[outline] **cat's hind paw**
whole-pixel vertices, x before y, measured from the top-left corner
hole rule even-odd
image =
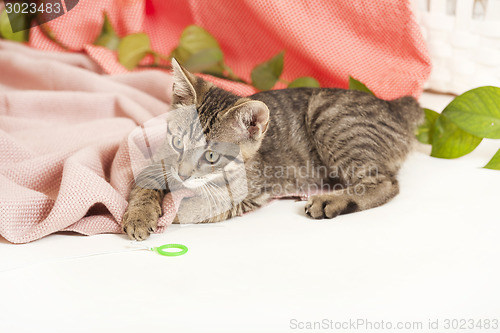
[[[310,198],[307,202],[305,206],[305,213],[309,216],[315,219],[330,219],[335,217],[341,214],[345,214],[353,212],[358,210],[358,206],[355,201],[349,199],[344,196],[340,196],[331,194],[325,194],[321,195],[317,195]]]

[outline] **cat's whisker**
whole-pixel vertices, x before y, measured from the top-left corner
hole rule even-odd
[[[202,185],[202,190],[209,195],[208,196],[208,197],[210,201],[209,210],[209,218],[212,217],[213,217],[212,207],[216,206],[217,205],[217,201],[216,200],[213,196],[206,183]]]
[[[165,183],[164,174],[164,170],[160,166],[154,165],[149,166],[151,167],[146,168],[136,177],[131,181],[134,181],[136,185],[140,187],[143,186],[147,188],[152,186],[152,189],[165,189],[168,184]],[[151,182],[156,182],[157,187]]]
[[[206,188],[213,200],[215,204],[213,205],[215,206],[217,210],[217,214],[220,214],[227,210],[227,209],[231,207],[227,207],[227,201],[228,201],[225,195],[226,194],[224,190],[222,188],[211,182],[204,183]]]
[[[220,206],[220,207],[222,211],[226,210],[226,202],[228,202],[226,195],[225,196],[226,192],[223,188],[212,182],[205,183],[207,188],[210,193],[214,198],[215,202],[217,202],[217,205]]]

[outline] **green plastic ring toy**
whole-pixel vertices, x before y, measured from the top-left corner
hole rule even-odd
[[[159,254],[165,256],[179,256],[185,254],[188,250],[188,249],[185,245],[179,244],[167,244],[160,246],[151,248],[152,251],[156,251]],[[172,252],[170,251],[164,251],[164,249],[171,249],[169,248],[181,250],[179,251]]]

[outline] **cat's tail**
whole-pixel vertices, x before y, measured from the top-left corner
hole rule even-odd
[[[416,99],[411,96],[405,96],[391,101],[390,100],[391,107],[394,112],[400,117],[404,119],[411,130],[415,129],[419,125],[423,122],[424,118],[424,114],[423,110]]]

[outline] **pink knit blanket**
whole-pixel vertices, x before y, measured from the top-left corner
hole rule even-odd
[[[0,41],[0,235],[14,243],[29,242],[58,231],[74,231],[88,235],[100,233],[121,233],[120,221],[127,204],[126,198],[133,178],[127,147],[127,136],[138,124],[169,110],[171,85],[171,75],[158,71],[145,71],[113,76],[101,75],[99,67],[84,54],[52,53],[35,50],[18,44]],[[167,198],[164,203],[164,215],[159,222],[160,232],[173,218],[174,211],[171,198]]]

